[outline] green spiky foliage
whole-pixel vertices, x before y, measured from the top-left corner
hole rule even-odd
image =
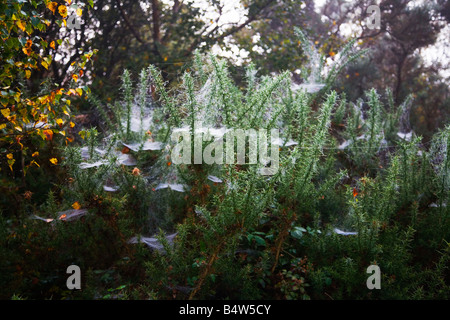
[[[107,104],[92,100],[104,117],[103,132],[93,129],[81,130],[82,146],[66,148],[63,165],[71,179],[62,185],[60,197],[51,196],[42,210],[55,219],[60,211],[70,208],[76,202],[90,213],[83,219],[58,223],[54,232],[49,224],[39,220],[28,221],[26,231],[2,219],[0,261],[11,271],[23,252],[35,250],[44,263],[38,271],[51,273],[50,257],[54,258],[60,269],[72,260],[87,268],[86,289],[82,294],[59,292],[60,296],[79,297],[161,299],[449,299],[448,269],[450,225],[447,203],[449,199],[449,127],[437,134],[429,148],[413,134],[407,136],[401,119],[408,103],[396,107],[389,98],[369,89],[364,100],[353,102],[331,90],[317,69],[305,74],[326,85],[319,91],[310,93],[293,84],[288,72],[272,77],[259,77],[252,63],[247,67],[245,88],[238,87],[232,79],[226,63],[214,57],[197,54],[190,72],[186,72],[179,87],[167,87],[156,67],[151,66],[141,72],[138,84],[133,84],[128,72],[123,73],[122,100]],[[261,174],[267,163],[249,164],[251,137],[245,137],[245,163],[238,163],[238,140],[231,151],[234,163],[176,163],[173,158],[176,142],[172,138],[173,132],[184,132],[183,139],[191,138],[191,147],[197,143],[200,128],[220,133],[200,140],[201,151],[208,150],[216,142],[235,138],[221,133],[226,129],[279,129],[279,142],[269,138],[266,146],[279,149],[279,168],[270,175]],[[33,290],[25,284],[17,287],[17,280],[31,279],[37,270],[31,269],[12,278],[15,282],[1,278],[11,296],[28,297]],[[366,286],[367,266],[380,265],[382,290],[369,290]],[[57,253],[45,256],[43,248],[52,247]],[[330,82],[341,67],[336,66],[328,76]],[[37,234],[28,242],[24,241],[31,229]],[[51,284],[60,283],[62,279],[45,278]],[[26,263],[33,263],[34,256],[26,256]],[[340,56],[348,56],[352,44]]]

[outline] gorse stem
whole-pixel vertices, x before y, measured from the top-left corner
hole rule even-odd
[[[130,79],[130,74],[127,69],[126,71],[125,69],[122,79],[122,87],[123,97],[125,102],[126,114],[126,138],[128,141],[131,137],[131,109],[133,101],[132,86],[131,77]]]

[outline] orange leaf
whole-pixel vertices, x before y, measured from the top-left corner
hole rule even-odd
[[[52,164],[57,165],[58,161],[56,158],[52,158],[49,160]]]
[[[359,194],[358,193],[355,187],[353,190],[353,197],[355,197]]]
[[[75,210],[79,210],[81,208],[81,204],[80,206],[79,202],[76,202],[72,204],[72,206]]]
[[[29,56],[30,54],[31,56],[32,50],[31,48],[24,48],[26,47],[22,48],[22,50],[25,54]]]
[[[55,11],[57,7],[58,3],[54,2],[51,2],[47,4],[47,8],[52,11],[53,14],[55,14]]]
[[[66,214],[62,214],[59,218],[61,220],[65,218],[66,218],[67,215]]]
[[[53,137],[53,131],[49,129],[45,129],[47,130],[43,130],[44,135],[46,136],[46,140],[51,141]]]
[[[60,15],[64,18],[68,17],[67,16],[67,7],[63,5],[61,5],[58,7],[58,11]]]

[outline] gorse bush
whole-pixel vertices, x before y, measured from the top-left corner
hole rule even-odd
[[[189,71],[184,74],[180,86],[168,88],[157,68],[151,66],[141,72],[137,85],[133,85],[130,74],[125,70],[122,79],[122,100],[105,104],[90,96],[91,102],[102,117],[102,131],[92,128],[81,131],[82,145],[65,147],[62,167],[68,176],[58,195],[50,194],[47,202],[40,210],[36,208],[34,219],[16,223],[3,219],[1,262],[15,276],[1,279],[10,296],[57,295],[70,298],[179,299],[408,299],[449,298],[449,273],[448,269],[450,221],[447,205],[449,194],[449,152],[450,126],[437,134],[430,144],[425,144],[410,131],[406,132],[405,121],[410,101],[395,107],[389,91],[384,98],[374,90],[367,91],[366,99],[352,103],[332,89],[333,80],[341,69],[362,53],[352,52],[353,41],[344,49],[336,66],[324,71],[325,62],[299,30],[300,39],[312,59],[311,68],[303,70],[306,83],[295,85],[287,72],[275,77],[259,77],[254,65],[247,66],[245,89],[236,85],[223,60],[197,54]],[[279,167],[269,176],[260,173],[268,163],[249,164],[248,157],[246,163],[174,163],[176,140],[172,139],[173,132],[185,132],[194,147],[199,134],[204,134],[202,151],[214,142],[230,139],[224,132],[231,129],[279,130],[279,139],[269,139],[270,150],[279,150]],[[64,268],[71,264],[78,264],[86,274],[81,292],[64,290]],[[366,268],[371,265],[381,266],[382,290],[368,290]],[[38,264],[26,255],[28,249],[36,257],[47,257]],[[244,139],[247,156],[252,149],[251,138]],[[13,270],[18,264],[29,266],[27,271]]]

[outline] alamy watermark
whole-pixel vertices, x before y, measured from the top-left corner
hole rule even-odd
[[[367,28],[372,30],[375,29],[381,29],[381,11],[379,5],[371,5],[367,8],[366,13],[370,15],[366,21]],[[80,15],[78,13],[79,7],[75,4],[73,4],[69,7],[76,10],[67,18],[67,27],[69,30],[76,29],[81,29]]]
[[[81,8],[79,8],[76,4],[72,4],[71,3],[70,8],[75,10],[68,16],[66,24],[67,29],[71,30],[75,29],[76,30],[81,29],[81,23],[80,21],[81,11],[82,13]]]
[[[368,7],[366,12],[372,16],[368,17],[367,23],[367,27],[372,30],[375,29],[381,29],[381,11],[379,6],[377,5],[372,5]]]
[[[367,268],[366,273],[371,274],[368,278],[366,282],[366,284],[367,288],[371,290],[376,289],[381,289],[381,274],[380,267],[377,265],[371,265]]]
[[[262,166],[259,172],[263,175],[273,175],[279,170],[279,145],[275,142],[279,140],[279,129],[270,129],[270,140],[267,129],[260,129],[257,131],[253,129],[210,129],[201,127],[201,122],[196,122],[194,132],[191,132],[187,129],[174,129],[171,135],[171,141],[175,143],[172,152],[171,159],[174,164],[229,164],[258,164]],[[268,146],[270,143],[270,156],[268,153]],[[204,142],[209,143],[204,147]],[[246,157],[247,153],[248,148],[248,157]]]
[[[381,289],[381,271],[379,265],[371,265],[367,268],[366,273],[371,275],[367,278],[366,285],[369,290],[377,289]],[[76,289],[81,290],[81,271],[79,266],[75,265],[70,265],[67,269],[66,273],[71,274],[66,281],[66,285],[69,290],[73,290]]]
[[[73,290],[76,289],[80,290],[81,288],[81,271],[79,266],[75,265],[71,265],[67,267],[66,273],[72,275],[67,278],[66,285],[69,290]]]

